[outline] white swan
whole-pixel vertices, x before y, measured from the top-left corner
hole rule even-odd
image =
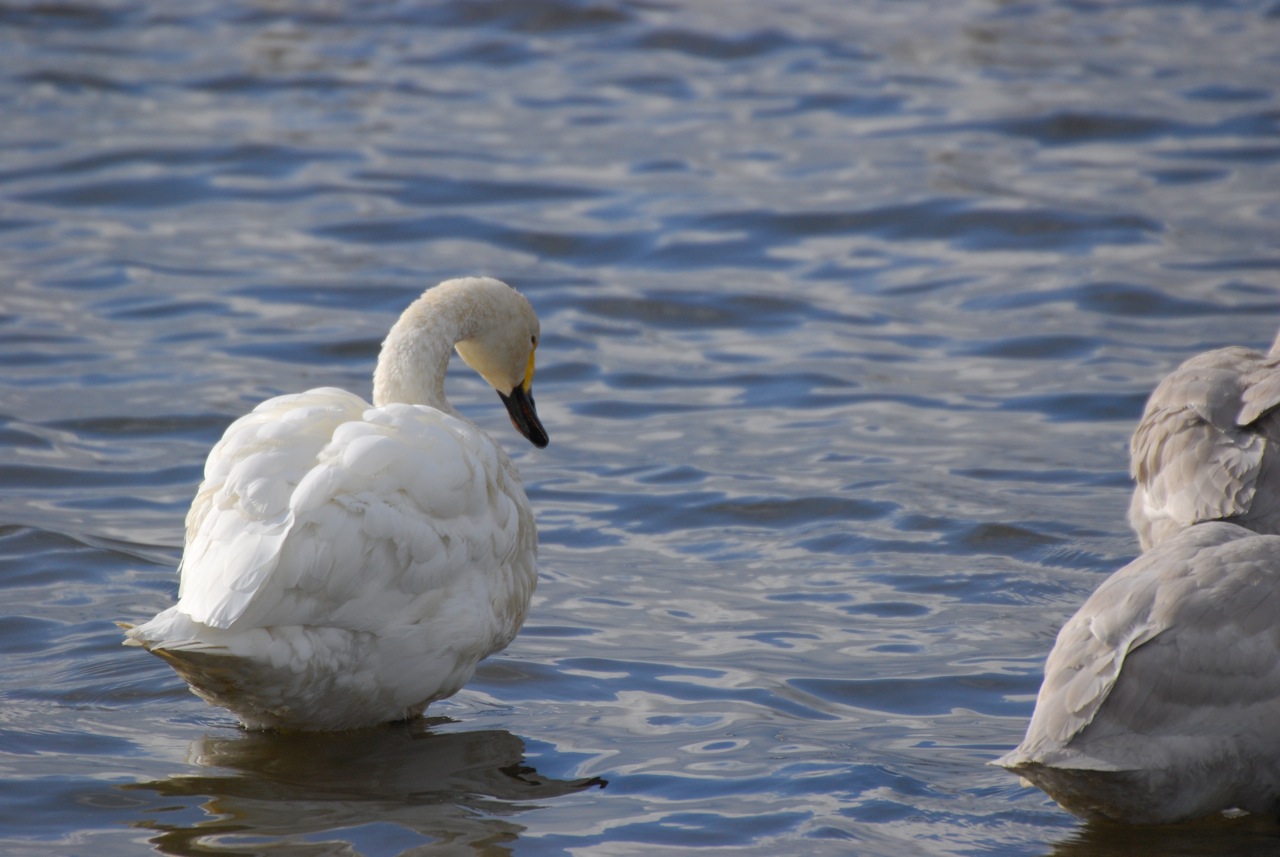
[[[1240,347],[1222,348],[1191,357],[1168,376],[1153,390],[1131,442],[1131,473],[1136,483],[1128,516],[1144,551],[1180,529],[1201,521],[1228,520],[1260,533],[1280,533],[1280,340],[1266,354]]]
[[[451,407],[443,394],[446,369],[453,348],[498,391],[517,429],[539,448],[548,444],[530,392],[540,325],[527,300],[508,285],[488,277],[448,280],[427,291],[404,312],[382,345],[374,377],[372,406],[350,392],[327,387],[268,400],[230,426],[208,457],[202,483],[188,515],[178,604],[127,632],[126,645],[139,645],[166,660],[205,700],[230,709],[247,728],[346,729],[416,716],[431,702],[454,694],[470,679],[479,660],[509,644],[522,625],[536,580],[536,528],[515,465],[496,443]]]
[[[1234,524],[1211,521],[1178,532],[1107,579],[1062,628],[1045,667],[1045,676],[1025,738],[1018,748],[995,762],[1043,789],[1066,809],[1082,817],[1146,823],[1188,820],[1230,809],[1273,813],[1280,809],[1280,536],[1257,534]]]

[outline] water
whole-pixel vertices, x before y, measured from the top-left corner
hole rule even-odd
[[[1280,319],[1280,8],[1271,3],[573,2],[569,0],[358,4],[73,2],[0,5],[0,702],[0,849],[11,854],[681,854],[702,846],[724,854],[1248,854],[1274,851],[1280,828],[1255,820],[1156,832],[1084,826],[987,762],[1020,740],[1053,633],[1088,593],[1138,549],[1126,525],[1126,439],[1154,382],[1189,354],[1224,343],[1267,345]],[[378,343],[401,308],[434,281],[468,272],[502,276],[529,294],[544,323],[536,396],[553,444],[538,452],[513,433],[494,395],[460,367],[450,397],[515,455],[536,510],[542,539],[540,587],[524,634],[426,722],[346,736],[252,736],[194,697],[161,661],[121,647],[114,621],[141,620],[173,602],[184,517],[208,450],[231,420],[271,394],[335,384],[366,394]]]

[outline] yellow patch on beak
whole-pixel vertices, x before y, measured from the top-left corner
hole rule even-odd
[[[535,361],[536,345],[530,355],[525,375],[521,386],[526,395],[531,391],[531,386],[535,371]]]

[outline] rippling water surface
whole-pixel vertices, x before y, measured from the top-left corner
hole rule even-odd
[[[1186,356],[1214,345],[1269,343],[1280,317],[1280,8],[1271,3],[761,2],[446,0],[434,3],[18,2],[0,3],[0,847],[10,854],[680,854],[702,846],[724,854],[1246,854],[1280,847],[1277,828],[1255,820],[1155,833],[1083,825],[987,762],[1019,741],[1055,630],[1094,587],[1138,550],[1127,525],[1126,438],[1153,383]],[[494,395],[465,370],[450,377],[452,399],[513,452],[529,489],[542,535],[541,582],[525,632],[426,722],[343,736],[253,736],[193,696],[161,661],[122,647],[114,621],[143,619],[174,601],[183,520],[208,450],[229,422],[268,395],[333,384],[366,394],[378,343],[402,307],[436,280],[472,272],[503,277],[528,293],[543,319],[537,397],[553,445],[537,452],[513,433]]]

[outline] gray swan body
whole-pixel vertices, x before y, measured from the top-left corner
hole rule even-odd
[[[1258,534],[1228,522],[1196,524],[1173,535],[1108,578],[1063,626],[1045,666],[1045,676],[1025,738],[1018,748],[995,762],[1040,787],[1069,811],[1086,818],[1142,823],[1185,821],[1231,809],[1273,813],[1280,805],[1280,536]]]
[[[1273,813],[1280,805],[1280,369],[1280,337],[1267,353],[1234,346],[1190,357],[1154,388],[1131,440],[1131,474],[1136,482],[1128,516],[1145,553],[1107,579],[1063,626],[1051,651],[1026,737],[1018,748],[995,762],[1042,789],[1070,811],[1085,818],[1144,823],[1184,821],[1233,809]]]

